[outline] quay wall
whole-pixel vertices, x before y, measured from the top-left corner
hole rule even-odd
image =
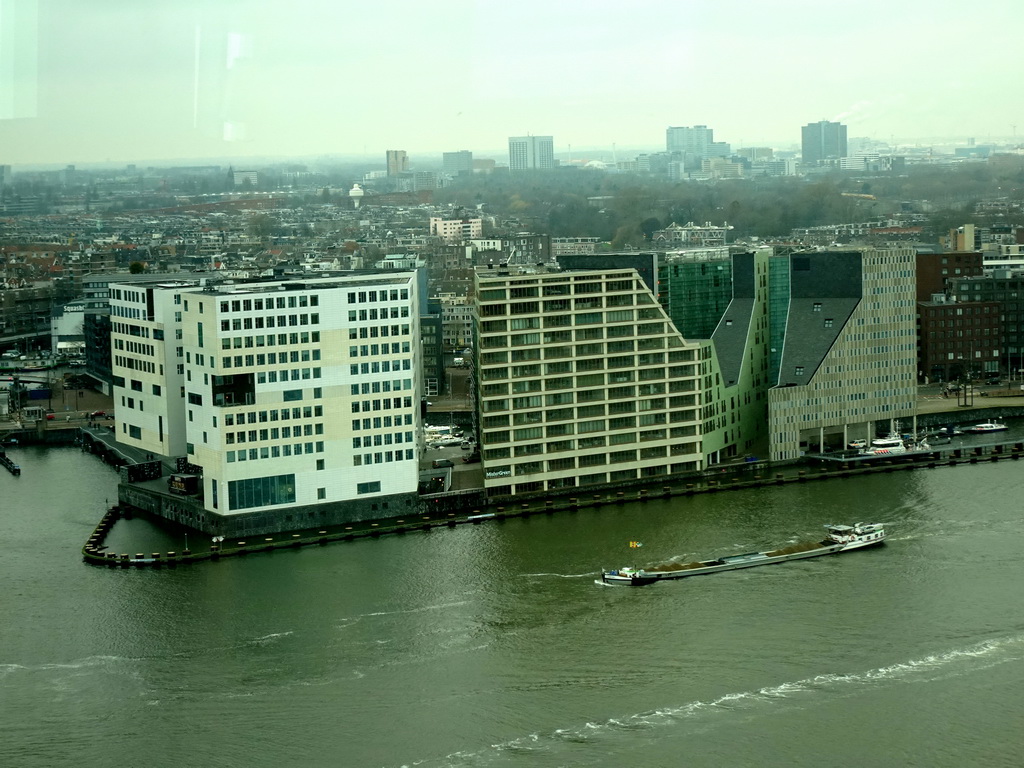
[[[510,518],[562,512],[575,512],[580,509],[647,501],[651,499],[717,493],[761,487],[847,479],[861,475],[954,467],[1004,461],[1019,461],[1024,454],[1024,442],[1014,442],[891,456],[860,462],[831,462],[789,473],[764,471],[723,479],[705,478],[683,485],[666,485],[658,489],[597,493],[587,497],[523,499],[521,503],[470,510],[467,503],[474,497],[470,494],[463,498],[465,509],[461,512],[439,510],[433,514],[355,522],[335,530],[325,529],[276,532],[271,536],[258,535],[256,539],[227,536],[224,542],[211,544],[207,550],[158,553],[115,553],[106,551],[104,543],[107,534],[120,515],[132,513],[131,507],[123,505],[107,512],[83,548],[83,557],[87,563],[117,567],[160,567],[297,547],[415,532],[428,532],[437,528],[500,521]]]
[[[118,500],[123,505],[140,510],[213,536],[242,537],[362,522],[416,513],[420,506],[418,496],[414,493],[285,508],[280,510],[271,509],[247,513],[222,515],[206,510],[199,498],[173,494],[160,488],[161,480],[144,485],[121,483],[118,488]]]

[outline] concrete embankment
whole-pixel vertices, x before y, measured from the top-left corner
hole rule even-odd
[[[835,460],[817,466],[780,472],[759,472],[716,478],[701,478],[689,483],[625,491],[608,491],[588,496],[539,499],[517,504],[509,503],[458,512],[451,511],[355,523],[351,525],[243,538],[229,538],[203,545],[203,549],[157,552],[109,552],[105,544],[107,535],[121,515],[139,513],[127,506],[112,507],[104,516],[81,551],[87,563],[112,567],[153,567],[172,566],[271,551],[416,532],[524,517],[657,499],[850,478],[861,475],[1019,460],[1024,453],[1024,442],[1011,442],[910,453],[880,458],[851,457],[851,461]]]

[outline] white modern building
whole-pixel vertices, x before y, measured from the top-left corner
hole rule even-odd
[[[202,475],[201,514],[187,522],[210,532],[276,530],[386,516],[390,507],[399,515],[417,494],[422,390],[415,274],[404,273],[209,284],[191,282],[112,286],[114,366],[118,440],[164,457],[183,457],[190,473]]]

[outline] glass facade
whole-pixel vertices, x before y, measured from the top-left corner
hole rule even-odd
[[[296,486],[294,474],[275,476],[233,481],[229,481],[228,485],[229,497],[229,509],[233,510],[296,503]]]

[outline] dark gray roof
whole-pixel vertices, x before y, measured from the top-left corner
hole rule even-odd
[[[727,387],[735,385],[739,379],[754,307],[754,298],[733,298],[712,335],[724,383]]]
[[[860,302],[863,289],[862,253],[855,251],[793,254],[790,258],[791,296],[783,351],[777,386],[804,385],[812,378]]]
[[[782,360],[779,373],[778,386],[805,385],[812,378],[860,302],[860,297],[814,299],[793,298],[790,303]]]

